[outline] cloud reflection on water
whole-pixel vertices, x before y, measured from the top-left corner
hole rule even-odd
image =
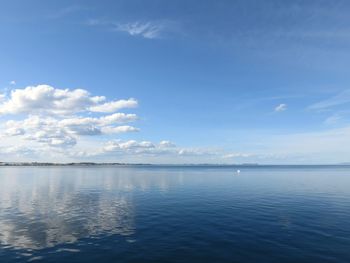
[[[167,189],[168,185],[166,178],[154,176],[136,176],[130,169],[68,168],[1,168],[0,176],[0,244],[17,249],[40,249],[64,243],[75,243],[78,239],[108,234],[111,235],[115,234],[123,236],[132,235],[135,231],[134,217],[135,211],[133,200],[133,189],[137,188],[142,191],[156,184],[159,189],[163,191]]]

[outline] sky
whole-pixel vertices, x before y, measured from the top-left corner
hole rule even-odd
[[[99,162],[156,163],[167,164],[200,163],[234,164],[245,163],[278,164],[324,164],[350,162],[350,15],[350,1],[330,1],[219,0],[140,1],[135,0],[93,1],[37,1],[1,0],[0,7],[0,161]]]

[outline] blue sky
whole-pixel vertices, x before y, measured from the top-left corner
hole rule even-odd
[[[83,160],[170,163],[237,163],[248,162],[271,163],[333,163],[350,161],[350,127],[349,122],[350,91],[348,78],[350,33],[350,3],[345,1],[12,1],[1,1],[0,16],[0,80],[2,101],[0,107],[0,120],[4,130],[0,151],[4,160],[78,161]],[[134,98],[138,104],[100,113],[89,109],[97,105],[85,104],[75,111],[52,113],[46,107],[57,91],[83,89],[92,96],[106,96],[103,103]],[[100,118],[117,112],[138,116],[127,124],[92,122],[83,127],[98,131],[92,134],[75,130],[58,122],[65,119]],[[110,132],[119,125],[133,127],[123,132]],[[29,120],[47,120],[35,126]],[[23,96],[15,106],[16,95]],[[39,97],[29,96],[38,91]],[[43,100],[39,92],[46,93]],[[41,130],[45,135],[36,134]],[[13,93],[16,89],[23,93]]]

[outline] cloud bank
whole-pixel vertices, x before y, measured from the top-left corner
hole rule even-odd
[[[115,100],[109,100],[104,96],[96,96],[84,89],[62,89],[53,87],[49,85],[38,85],[13,90],[8,94],[2,94],[0,102],[0,121],[1,129],[0,156],[7,161],[33,160],[38,161],[73,161],[99,158],[102,162],[107,157],[112,161],[118,161],[127,157],[130,162],[142,157],[148,157],[173,156],[187,158],[192,156],[209,157],[220,155],[209,150],[186,148],[182,148],[167,140],[162,140],[157,143],[145,140],[123,139],[117,138],[122,134],[130,134],[141,131],[138,127],[130,125],[139,119],[137,115],[133,113],[120,112],[124,110],[130,110],[138,107],[138,101],[134,98]]]
[[[321,132],[264,136],[263,142],[252,138],[245,138],[247,142],[255,142],[242,147],[231,145],[226,148],[198,148],[182,147],[168,140],[151,141],[146,139],[134,139],[140,128],[134,125],[140,118],[134,113],[130,112],[138,106],[138,100],[131,98],[112,100],[100,95],[93,95],[85,89],[61,89],[46,85],[40,85],[14,89],[9,94],[0,94],[0,156],[2,161],[44,161],[67,162],[89,161],[104,162],[179,163],[245,163],[249,162],[270,163],[307,163],[347,161],[348,155],[350,127],[338,129],[326,130]],[[275,110],[280,112],[286,110],[287,104],[279,104]],[[335,104],[333,98],[331,103],[321,103],[325,108]],[[143,136],[141,132],[137,137]]]
[[[2,122],[2,137],[9,141],[12,137],[16,137],[17,142],[22,146],[27,146],[34,149],[40,147],[44,149],[48,147],[58,147],[65,148],[74,146],[84,137],[134,132],[140,131],[135,127],[127,124],[138,120],[137,114],[117,112],[118,111],[124,109],[137,107],[138,103],[134,98],[108,101],[105,96],[92,96],[87,90],[81,89],[60,89],[47,85],[39,85],[37,86],[30,86],[23,89],[17,89],[13,90],[7,95],[2,94],[2,99],[0,103],[0,115],[3,119],[6,116],[7,120]]]

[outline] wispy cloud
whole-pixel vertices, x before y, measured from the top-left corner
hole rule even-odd
[[[348,110],[336,110],[329,116],[325,119],[324,123],[325,125],[334,126],[341,126],[348,125],[349,123],[350,111]]]
[[[337,114],[334,114],[330,116],[327,118],[326,119],[324,122],[324,124],[329,125],[334,125],[338,123],[342,120],[342,116],[336,113]]]
[[[350,103],[350,90],[344,90],[344,91],[336,95],[324,100],[320,101],[309,106],[308,109],[315,110],[320,110],[329,109],[329,108],[348,103]]]
[[[144,23],[140,22],[132,22],[134,23],[118,24],[116,25],[115,30],[125,32],[132,36],[141,36],[148,39],[153,39],[161,37],[161,34],[164,29],[164,25],[162,23],[156,22],[148,22]]]
[[[174,23],[169,21],[136,21],[124,23],[113,21],[109,21],[97,19],[91,19],[87,21],[87,25],[92,26],[104,26],[108,28],[113,31],[122,32],[126,33],[131,36],[137,37],[141,37],[147,39],[155,39],[162,38],[166,32],[173,31],[174,27]]]
[[[278,104],[280,105],[276,106],[274,110],[276,111],[274,112],[281,112],[287,110],[287,104]]]

